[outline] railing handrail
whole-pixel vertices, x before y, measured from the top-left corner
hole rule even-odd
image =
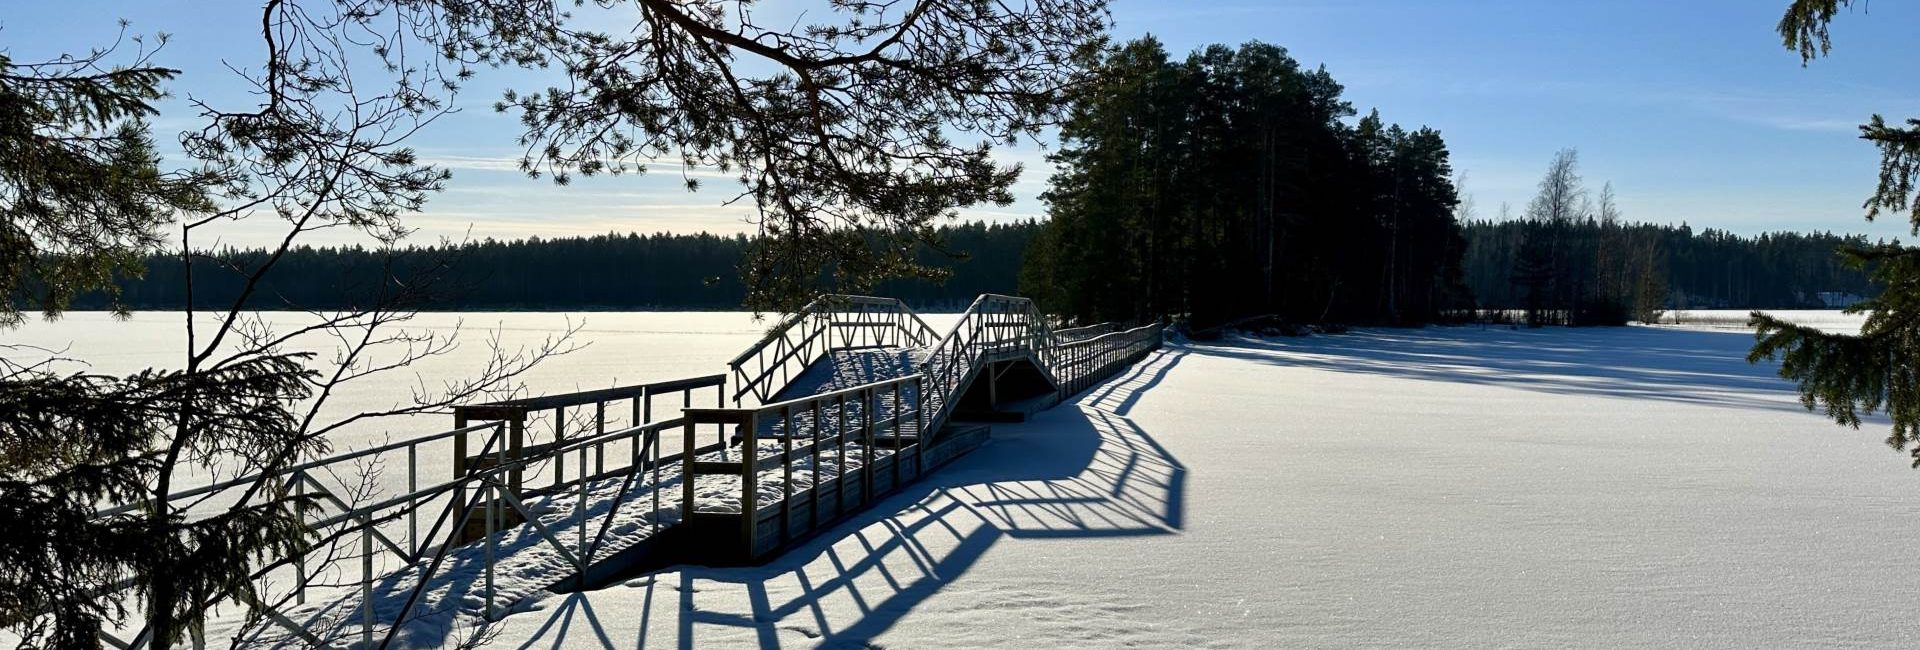
[[[727,362],[730,367],[737,366],[744,362],[778,339],[785,331],[799,324],[805,318],[814,314],[821,302],[831,296],[821,296],[811,301],[793,313],[785,316],[778,325],[771,328],[758,340],[741,353]]]
[[[267,478],[292,476],[313,469],[357,459],[372,455],[424,444],[496,426],[495,423],[488,422],[455,429],[330,456],[293,465],[270,473],[258,472],[183,490],[168,495],[169,502],[188,499],[229,489]],[[143,499],[134,503],[124,504],[100,511],[98,516],[109,517],[131,512],[150,503],[152,499]]]
[[[457,415],[464,413],[482,413],[493,410],[520,410],[533,411],[647,397],[652,395],[724,385],[727,374],[718,374],[649,383],[556,394],[484,403],[456,406],[454,410]],[[486,416],[477,416],[486,419],[494,419]]]
[[[765,413],[817,401],[830,400],[843,395],[887,387],[893,385],[928,379],[925,373],[916,373],[908,375],[870,382],[858,385],[750,407],[689,408],[685,411],[690,414],[719,413]]]
[[[1057,338],[1077,334],[1083,331],[1099,329],[1107,329],[1111,331],[1119,331],[1124,329],[1118,321],[1106,321],[1082,326],[1052,330]]]
[[[487,474],[494,474],[513,469],[523,469],[581,449],[619,438],[627,438],[648,433],[652,430],[662,430],[674,426],[682,426],[687,422],[684,416],[576,438],[544,449],[523,451],[518,459],[511,458],[495,464],[469,469],[469,476],[453,481],[473,480]]]
[[[928,343],[930,343],[937,338],[937,331],[922,318],[917,311],[907,308],[903,304],[903,309],[906,315],[910,317],[914,323],[918,325],[918,329],[916,338],[923,339]]]
[[[859,304],[875,306],[898,306],[901,310],[910,312],[903,301],[896,298],[889,298],[848,294],[825,294],[816,298],[783,319],[779,325],[773,327],[754,344],[728,362],[730,367],[743,363],[779,339],[785,331],[800,324],[804,318],[824,312],[825,307],[840,304]]]
[[[920,315],[900,299],[846,294],[826,294],[815,299],[783,320],[740,354],[728,361],[727,366],[736,383],[731,396],[737,404],[750,393],[765,401],[777,394],[778,375],[791,378],[790,372],[796,365],[803,369],[823,354],[836,350],[861,347],[896,345],[906,347],[924,347],[938,340],[938,333]],[[870,345],[854,345],[847,340],[837,340],[834,328],[853,326]],[[757,358],[759,362],[757,370],[747,367]]]
[[[1056,344],[1056,348],[1080,347],[1105,342],[1112,339],[1129,337],[1160,326],[1157,322],[1124,330],[1120,330],[1094,337]]]

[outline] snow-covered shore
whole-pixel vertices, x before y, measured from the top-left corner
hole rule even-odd
[[[1561,329],[1439,328],[1170,347],[1109,384],[1023,424],[996,426],[994,442],[769,566],[743,569],[684,568],[587,594],[545,596],[493,626],[500,647],[1490,647],[1910,647],[1920,640],[1901,614],[1920,604],[1920,567],[1901,560],[1904,543],[1920,532],[1920,505],[1907,497],[1920,476],[1880,443],[1880,432],[1843,430],[1799,408],[1788,383],[1741,359],[1752,338],[1742,333],[1668,328]]]

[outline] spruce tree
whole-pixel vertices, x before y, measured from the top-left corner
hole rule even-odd
[[[233,509],[222,516],[193,520],[165,510],[99,517],[98,504],[136,502],[149,497],[155,480],[177,463],[207,461],[228,453],[267,453],[291,444],[297,420],[291,407],[310,395],[311,371],[301,367],[305,354],[256,355],[197,372],[147,371],[121,377],[59,371],[54,360],[32,363],[0,357],[0,528],[10,532],[0,547],[0,622],[27,645],[90,647],[104,623],[125,616],[127,600],[117,585],[129,582],[169,630],[197,626],[207,596],[246,586],[249,557],[270,549],[291,552],[308,542],[299,501]],[[159,241],[155,231],[182,212],[209,208],[199,175],[163,173],[143,122],[177,71],[150,65],[144,55],[130,65],[108,66],[106,50],[84,56],[20,65],[0,55],[0,261],[0,330],[18,324],[22,302],[56,315],[81,291],[113,291],[115,278],[138,272],[143,255]],[[7,357],[33,357],[32,351],[1,345]],[[160,646],[179,638],[162,634]]]
[[[164,173],[155,165],[158,158],[143,119],[155,114],[151,104],[165,94],[162,85],[179,71],[148,64],[144,58],[130,65],[104,66],[105,51],[37,63],[16,63],[0,52],[0,186],[8,190],[0,195],[0,327],[19,323],[23,305],[51,314],[62,310],[79,294],[99,290],[111,300],[117,293],[113,278],[140,272],[143,252],[158,244],[157,228],[179,210],[204,209],[208,204],[198,177]]]
[[[1870,270],[1870,277],[1884,288],[1880,294],[1848,309],[1849,313],[1867,313],[1866,321],[1858,333],[1828,332],[1794,324],[1757,311],[1751,317],[1757,340],[1748,360],[1780,359],[1780,375],[1797,382],[1801,400],[1809,410],[1820,409],[1839,424],[1859,428],[1864,416],[1883,411],[1893,422],[1887,445],[1911,453],[1915,467],[1920,467],[1920,333],[1920,249],[1895,243],[1844,248],[1842,254],[1853,266]],[[1867,219],[1906,211],[1913,232],[1920,235],[1920,201],[1914,201],[1916,180],[1920,180],[1920,119],[1908,119],[1904,126],[1891,125],[1877,113],[1861,129],[1861,138],[1877,146],[1883,158],[1877,188],[1864,204]],[[1777,27],[1786,47],[1800,53],[1804,64],[1827,54],[1831,46],[1830,25],[1841,9],[1854,5],[1853,0],[1798,0],[1792,3]]]
[[[1343,121],[1355,112],[1341,97],[1342,89],[1324,69],[1305,69],[1281,47],[1260,43],[1202,48],[1180,62],[1171,61],[1158,42],[1148,37],[1108,52],[1070,99],[1048,200],[1050,220],[1029,250],[1020,284],[1051,310],[1081,321],[1133,320],[1182,315],[1201,328],[1249,316],[1274,315],[1300,322],[1333,320],[1418,323],[1465,295],[1458,262],[1464,246],[1453,212],[1458,200],[1445,142],[1437,131],[1390,125],[1375,112],[1351,126]]]

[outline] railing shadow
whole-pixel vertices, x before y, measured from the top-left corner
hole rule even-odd
[[[1187,346],[1195,354],[1243,359],[1267,364],[1461,384],[1496,386],[1560,395],[1610,397],[1769,410],[1805,411],[1797,401],[1793,384],[1777,377],[1775,363],[1750,364],[1744,359],[1754,339],[1748,333],[1687,330],[1649,327],[1512,329],[1467,327],[1437,327],[1399,330],[1363,330],[1343,335],[1277,339],[1240,338]]]
[[[484,545],[472,543],[449,549],[440,568],[427,579],[424,598],[412,611],[404,608],[426,567],[424,563],[401,567],[376,579],[370,586],[374,616],[383,638],[386,626],[406,616],[394,638],[396,647],[443,647],[455,643],[462,623],[479,617],[487,610],[481,582],[485,573]],[[551,545],[529,526],[512,526],[498,532],[494,548],[498,594],[493,605],[497,611],[506,611],[526,596],[541,591],[546,578],[570,574],[572,567],[551,552]],[[289,607],[286,615],[330,644],[355,643],[363,600],[355,590],[345,585],[319,593],[308,604]],[[592,526],[614,514],[615,490],[594,488],[585,509],[573,510],[574,492],[528,498],[528,506],[538,514],[561,517],[545,522],[570,549],[579,542],[577,522],[583,515]],[[276,628],[256,625],[236,644],[254,647],[304,647],[309,644]],[[625,525],[650,526],[655,514],[635,514],[636,503],[625,504],[633,516],[623,521]],[[662,488],[673,489],[680,483],[676,473],[663,481]],[[599,479],[594,485],[616,485],[620,479]],[[672,509],[668,515],[678,518],[678,509]]]
[[[1164,349],[1134,365],[1123,376],[1114,378],[1087,391],[1087,402],[1099,409],[1122,416],[1129,413],[1140,397],[1163,380],[1166,376],[1189,352],[1183,348]]]
[[[1028,424],[999,426],[993,441],[769,564],[743,568],[684,567],[600,591],[568,596],[550,610],[520,647],[872,647],[873,640],[974,567],[1002,541],[1174,535],[1184,526],[1186,469],[1155,437],[1116,409],[1130,408],[1140,392],[1158,382],[1178,361],[1180,352],[1160,351],[1143,360],[1136,371],[1097,387],[1079,400],[1038,414]],[[596,615],[592,603],[619,603],[620,618]]]

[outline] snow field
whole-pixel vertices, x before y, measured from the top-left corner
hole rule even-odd
[[[1463,327],[1174,346],[1112,381],[1025,424],[996,426],[993,442],[769,566],[726,570],[686,567],[597,592],[540,598],[493,629],[511,647],[1595,647],[1911,647],[1916,635],[1897,613],[1920,603],[1920,568],[1901,560],[1897,549],[1920,530],[1920,506],[1907,497],[1917,475],[1871,431],[1846,431],[1800,409],[1789,384],[1741,359],[1752,338],[1742,333],[1653,328],[1515,330]]]

